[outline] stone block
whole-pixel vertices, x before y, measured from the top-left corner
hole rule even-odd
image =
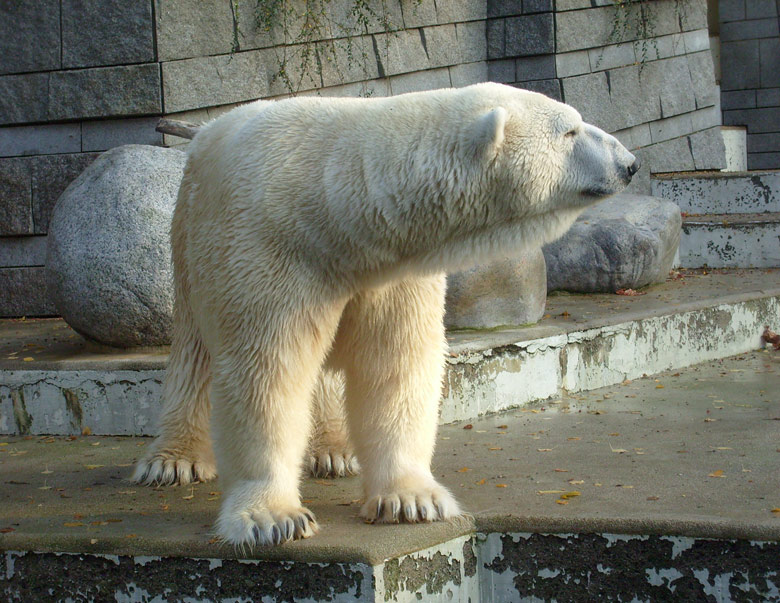
[[[780,152],[780,136],[776,133],[771,133],[767,134],[749,134],[747,137],[747,149],[749,153]]]
[[[633,43],[625,43],[623,44],[611,45],[589,50],[590,64],[593,71],[612,69],[629,65],[634,65],[637,60],[634,45]]]
[[[668,117],[695,110],[697,106],[691,74],[686,57],[681,56],[654,62],[663,73],[665,84],[654,91],[660,95],[662,115]],[[668,84],[674,82],[673,87]]]
[[[34,234],[47,234],[50,215],[58,199],[70,183],[95,160],[99,153],[78,153],[74,154],[53,155],[31,158],[32,204],[33,230]]]
[[[436,4],[435,0],[401,0],[401,7],[403,15],[404,27],[408,29],[436,24],[438,20],[436,12]]]
[[[544,253],[547,266],[547,279],[548,291],[561,290],[586,293],[614,292],[622,288],[638,288],[654,283],[662,282],[667,278],[679,246],[681,227],[680,210],[673,202],[652,197],[632,195],[623,193],[608,199],[586,210],[562,238],[544,247]]]
[[[388,34],[384,33],[374,35],[375,47],[384,68],[384,73],[388,76],[424,70],[430,67],[427,54],[419,30],[400,31]]]
[[[593,5],[590,0],[556,0],[555,7],[556,11],[559,12],[588,8],[591,8]]]
[[[155,0],[156,35],[158,59],[162,61],[230,53],[233,37],[233,20],[230,3],[219,0],[199,0],[195,3],[188,0]],[[249,29],[249,13],[246,20],[240,19],[240,25],[245,29]]]
[[[487,52],[486,30],[487,26],[485,21],[473,21],[469,22],[456,24],[457,47],[459,51],[461,62],[466,63],[480,61],[484,61],[487,57]]]
[[[718,103],[719,93],[719,89],[715,80],[714,69],[711,52],[707,51],[695,53],[686,56],[696,107],[700,108],[712,106]]]
[[[153,36],[154,25],[152,17],[152,6],[150,0],[61,0],[62,20],[62,60],[64,68],[74,68],[151,62],[155,60]]]
[[[729,111],[723,111],[723,117],[724,125],[735,126],[747,126],[750,133],[753,134],[773,132],[780,132],[780,107],[749,109]]]
[[[255,50],[236,54],[231,57],[227,55],[207,57],[162,63],[163,96],[165,100],[164,113],[171,113],[212,106],[254,100],[271,94],[271,81],[278,68],[277,60],[273,50]]]
[[[10,75],[0,76],[0,125],[47,121],[48,114],[49,73],[29,73],[21,75]]]
[[[543,55],[521,58],[516,59],[516,67],[517,81],[526,81],[533,80],[552,79],[556,77],[555,56],[551,55]]]
[[[689,114],[691,121],[692,132],[708,129],[712,127],[720,126],[722,121],[721,112],[719,108],[715,106],[697,110]]]
[[[81,151],[81,129],[79,123],[71,123],[67,124],[52,124],[29,126],[19,126],[0,128],[0,157],[6,157],[60,153],[73,153]]]
[[[563,102],[563,97],[560,85],[560,80],[556,79],[549,79],[545,80],[535,80],[520,82],[514,86],[543,94],[558,101]]]
[[[170,221],[186,158],[180,151],[151,146],[129,145],[113,149],[103,154],[73,182],[59,199],[52,215],[48,239],[46,267],[49,292],[59,312],[71,327],[92,340],[119,347],[159,345],[169,342],[173,304],[173,287],[170,244]]]
[[[510,18],[506,18],[505,45],[505,56],[509,57],[516,56],[524,56],[546,54],[552,54],[555,50],[554,22],[552,13],[541,13],[530,15]]]
[[[759,170],[780,169],[780,152],[776,153],[748,153],[748,159],[747,157],[748,167],[751,170]]]
[[[48,118],[52,120],[153,114],[161,112],[161,91],[159,66],[155,63],[148,64],[53,72],[50,76],[48,96]]]
[[[515,67],[516,63],[516,59],[503,59],[488,62],[488,80],[493,82],[504,83],[513,83],[517,81]]]
[[[632,42],[637,60],[642,64],[652,61],[685,54],[686,50],[683,34],[676,33],[657,37],[648,40],[637,40]]]
[[[695,165],[689,142],[687,137],[683,137],[647,146],[641,150],[641,157],[644,169],[645,165],[650,173],[676,172],[679,171],[691,171],[695,169]]]
[[[555,25],[556,29],[555,36],[557,43],[556,52],[566,52],[603,46],[614,43],[627,41],[626,37],[616,36],[614,22],[615,9],[610,7],[556,13]]]
[[[708,130],[693,133],[689,136],[690,144],[696,170],[718,170],[723,169],[726,165],[725,146],[719,127],[715,127]]]
[[[487,0],[487,17],[490,18],[523,15],[523,0]]]
[[[719,0],[719,19],[721,23],[744,20],[745,18],[745,7],[746,1],[751,2],[754,0]]]
[[[683,31],[708,29],[708,0],[689,0],[685,2],[678,2],[672,3],[677,5],[674,9],[677,14],[679,23]]]
[[[82,146],[82,151],[103,151],[118,146],[129,144],[138,144],[157,145],[162,144],[162,134],[154,130],[159,120],[156,116],[151,118],[132,118],[117,120],[86,121],[81,124]]]
[[[721,93],[721,105],[723,110],[754,108],[756,107],[756,90],[737,90],[733,91],[725,91]]]
[[[0,268],[14,268],[34,266],[42,266],[45,264],[46,252],[46,237],[40,236],[21,236],[17,237],[0,237]]]
[[[555,55],[556,65],[556,73],[558,77],[562,78],[589,73],[591,72],[589,54],[587,50],[565,53],[559,53]]]
[[[491,19],[486,22],[487,54],[487,59],[500,59],[506,57],[505,48],[505,19]]]
[[[573,106],[580,111],[584,120],[608,131],[612,131],[620,129],[616,124],[616,117],[611,108],[611,102],[609,88],[605,71],[591,74],[561,79],[565,102]]]
[[[722,42],[727,42],[765,38],[776,38],[780,33],[777,16],[775,16],[771,18],[757,19],[746,21],[739,21],[722,23],[720,29],[720,37]]]
[[[687,135],[691,133],[692,127],[690,114],[682,114],[652,122],[649,125],[652,143],[657,143]]]
[[[326,87],[359,81],[373,79],[379,77],[378,65],[371,36],[361,36],[317,43],[316,48],[320,58],[322,86]]]
[[[769,107],[780,106],[780,88],[764,88],[755,91],[756,95],[756,106],[761,107]]]
[[[612,132],[615,137],[630,150],[646,146],[652,143],[650,128],[650,124],[646,123],[642,123],[628,128]]]
[[[757,88],[760,87],[760,73],[759,40],[750,40],[738,42],[721,42],[721,89],[725,91]]]
[[[451,84],[452,87],[461,87],[482,82],[489,81],[488,72],[488,62],[478,62],[452,66],[449,68]]]
[[[458,38],[456,34],[456,27],[453,23],[446,25],[418,29],[427,55],[429,66],[434,68],[452,65],[460,62],[460,47],[458,43]],[[481,40],[483,47],[483,52],[482,56],[484,59],[484,48],[485,38],[483,29]]]
[[[27,235],[33,234],[32,205],[32,167],[29,158],[2,158],[0,162],[0,236]]]
[[[751,0],[745,4],[745,19],[759,19],[761,18],[780,15],[780,7],[776,2],[776,0]]]
[[[436,6],[438,22],[443,24],[485,19],[487,15],[487,4],[485,0],[449,0],[445,2],[436,1]]]
[[[390,91],[392,95],[397,95],[405,93],[422,91],[448,87],[452,86],[448,67],[433,70],[413,72],[396,76],[390,78]]]
[[[780,38],[768,40],[760,40],[759,44],[760,62],[760,77],[761,87],[766,88],[776,87],[780,82]]]
[[[59,0],[43,0],[32,2],[19,1],[0,2],[0,75],[7,74],[54,70],[60,68],[60,13]]]
[[[701,29],[685,32],[682,36],[686,53],[693,53],[703,51],[709,51],[710,46],[709,41],[709,33],[707,29]]]
[[[523,0],[523,13],[528,14],[544,12],[550,12],[554,10],[553,0]]]
[[[51,316],[56,315],[56,310],[47,293],[45,274],[45,267],[25,267],[23,268],[6,268],[0,269],[0,317],[43,316]]]
[[[613,111],[611,131],[624,128],[659,119],[662,115],[658,89],[648,85],[643,78],[644,72],[640,67],[635,65],[616,69],[607,72]]]
[[[511,259],[505,259],[448,275],[445,325],[449,328],[461,328],[484,329],[505,326],[516,326],[537,323],[544,313],[547,291],[545,259],[541,249],[534,249]]]
[[[366,7],[363,13],[367,18],[367,33],[372,34],[390,31],[403,31],[403,14],[399,0],[366,0],[362,2]],[[299,24],[304,25],[303,19]],[[350,4],[356,5],[355,1]],[[439,23],[446,23],[440,20]],[[296,35],[295,30],[293,35]]]

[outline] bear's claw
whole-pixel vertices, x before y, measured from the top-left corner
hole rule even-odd
[[[370,523],[429,522],[450,519],[459,516],[461,512],[457,503],[450,493],[442,487],[437,487],[430,491],[422,490],[417,492],[411,491],[404,491],[371,497],[362,507],[360,516]]]
[[[320,478],[328,478],[343,477],[357,474],[359,471],[359,465],[356,457],[348,452],[341,452],[326,450],[317,455],[311,454],[309,457],[309,469],[312,476]]]
[[[148,486],[182,485],[208,481],[216,477],[216,469],[213,463],[206,461],[198,460],[192,461],[186,458],[175,458],[163,453],[156,453],[140,461],[139,460],[131,481]]]
[[[263,509],[241,514],[231,517],[221,516],[217,523],[217,531],[224,542],[238,546],[277,546],[293,540],[311,537],[319,531],[319,527],[313,514],[307,509],[302,507],[281,512],[273,512]]]

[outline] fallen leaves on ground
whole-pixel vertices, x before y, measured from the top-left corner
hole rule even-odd
[[[717,478],[721,478],[725,477],[724,471],[722,470],[716,470],[709,474],[708,473],[708,477]]]
[[[627,296],[641,296],[646,294],[646,292],[640,292],[630,288],[620,288],[615,293],[616,295]]]
[[[764,331],[761,336],[765,343],[772,344],[775,350],[780,350],[780,335],[770,330],[769,326],[765,326]]]
[[[457,470],[457,472],[462,473],[464,473],[470,471],[470,468],[466,467],[461,467],[461,468]]]

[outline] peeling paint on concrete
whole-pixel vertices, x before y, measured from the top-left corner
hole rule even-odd
[[[10,390],[10,398],[11,398],[16,431],[14,432],[22,435],[26,435],[30,434],[32,422],[32,418],[27,411],[23,389],[19,388],[15,388]]]
[[[680,262],[682,266],[692,268],[707,266],[713,268],[743,267],[748,268],[767,268],[780,266],[780,220],[766,220],[741,223],[735,217],[718,222],[694,223],[687,221],[683,223],[680,247]]]
[[[541,534],[491,534],[484,538],[480,556],[480,571],[486,572],[482,579],[481,600],[501,601],[534,600],[631,600],[647,601],[667,600],[672,596],[677,600],[741,601],[771,600],[778,588],[777,560],[780,556],[780,543],[685,538],[685,546],[669,537],[597,534],[563,535]]]
[[[374,601],[370,578],[373,568],[361,564],[270,562],[243,564],[236,560],[223,560],[215,567],[209,559],[134,557],[121,556],[114,559],[106,555],[5,552],[5,579],[0,579],[0,599],[11,601],[51,600],[55,592],[57,600],[168,601]]]

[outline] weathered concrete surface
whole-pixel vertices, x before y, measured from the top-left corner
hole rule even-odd
[[[696,271],[681,273],[680,278],[649,288],[643,296],[555,294],[548,299],[546,316],[536,326],[492,331],[459,331],[449,333],[450,351],[441,412],[441,423],[463,420],[571,392],[588,390],[674,367],[678,368],[758,348],[764,324],[775,325],[780,311],[780,271]],[[29,433],[80,434],[86,426],[95,434],[155,435],[167,348],[121,351],[91,345],[58,320],[0,321],[0,433]]]
[[[359,518],[360,479],[304,480],[303,497],[321,521],[322,531],[314,538],[280,547],[242,552],[219,546],[210,533],[221,495],[218,482],[182,488],[145,489],[127,481],[133,463],[151,441],[145,438],[103,438],[3,437],[0,443],[0,590],[9,600],[46,596],[47,591],[132,596],[252,597],[346,598],[414,600],[416,592],[426,599],[481,600],[474,593],[476,575],[483,601],[519,600],[520,596],[546,598],[551,588],[574,599],[600,591],[614,599],[681,597],[692,600],[709,594],[719,600],[769,600],[776,597],[780,520],[771,510],[780,507],[777,428],[780,352],[762,351],[556,400],[552,404],[507,413],[440,429],[434,472],[474,517],[473,523],[388,526],[365,525]]]
[[[715,172],[705,173],[656,175],[651,181],[653,195],[665,198],[676,203],[682,211],[691,214],[711,214],[780,212],[780,170],[757,172]]]
[[[732,268],[736,267],[757,268],[780,267],[780,212],[758,214],[715,214],[685,217],[683,221],[683,234],[680,245],[680,262],[682,266],[694,268],[704,266],[719,268]]]

